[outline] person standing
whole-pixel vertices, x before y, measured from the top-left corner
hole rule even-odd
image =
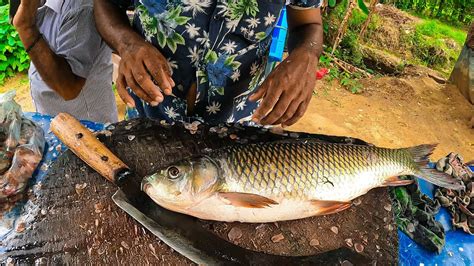
[[[95,27],[93,12],[93,0],[22,0],[17,12],[14,17],[13,22],[32,62],[29,71],[31,93],[37,112],[55,116],[61,112],[66,112],[80,119],[102,122],[117,122],[118,118],[116,102],[112,89],[112,75],[113,67],[111,59],[111,50],[100,36]]]

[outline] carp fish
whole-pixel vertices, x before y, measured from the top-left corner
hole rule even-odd
[[[438,186],[458,190],[463,188],[463,184],[451,176],[428,167],[429,158],[437,145],[424,145],[401,149],[389,149],[372,146],[326,143],[311,139],[298,140],[282,140],[263,143],[234,145],[218,149],[201,156],[186,158],[160,170],[156,173],[143,179],[142,188],[157,204],[169,210],[193,216],[201,219],[230,222],[260,223],[300,219],[313,216],[335,213],[349,208],[353,199],[363,195],[373,188],[388,186],[400,186],[410,184],[414,180],[403,180],[398,176],[409,175],[416,175]]]

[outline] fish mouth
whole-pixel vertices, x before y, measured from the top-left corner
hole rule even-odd
[[[146,179],[148,178],[143,179],[143,180],[141,184],[141,190],[146,193],[149,188],[151,187],[151,185]]]

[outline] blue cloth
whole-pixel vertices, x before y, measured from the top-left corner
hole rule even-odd
[[[149,42],[159,49],[167,60],[176,85],[173,91],[173,96],[167,96],[159,106],[153,107],[141,101],[138,97],[134,97],[140,115],[160,120],[181,120],[185,121],[196,120],[203,120],[210,123],[248,121],[259,103],[247,101],[249,97],[264,79],[268,53],[273,31],[281,11],[286,4],[303,8],[319,7],[322,0],[307,0],[275,1],[259,0],[237,1],[222,0],[218,1],[140,0],[135,2],[134,28]],[[197,96],[193,114],[187,114],[187,106],[186,95],[194,83],[197,87]],[[111,1],[122,7],[130,6],[133,1],[119,0]]]
[[[445,208],[441,208],[439,213],[436,216],[436,220],[440,221],[444,228],[446,233],[446,241],[445,246],[441,254],[437,254],[427,251],[422,247],[413,241],[406,235],[403,232],[399,231],[399,253],[400,265],[415,266],[426,265],[424,266],[447,265],[474,265],[474,236],[467,234],[460,230],[453,230],[450,214],[448,212]],[[433,185],[421,179],[418,179],[421,191],[432,198],[435,189]]]

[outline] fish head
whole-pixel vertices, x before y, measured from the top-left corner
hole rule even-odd
[[[216,191],[219,182],[220,172],[218,165],[211,159],[207,157],[198,157],[183,160],[172,164],[160,170],[156,173],[146,178],[142,181],[142,190],[152,198],[155,202],[164,207],[171,210],[178,211],[192,207],[211,195]]]

